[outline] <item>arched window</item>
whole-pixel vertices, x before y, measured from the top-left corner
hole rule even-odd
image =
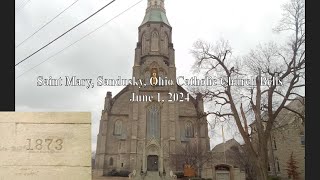
[[[141,41],[142,44],[142,48],[141,46],[142,50],[142,53],[143,55],[148,53],[149,43],[147,39],[147,37],[145,33],[142,35],[142,41],[141,39],[142,43]]]
[[[302,145],[304,146],[305,144],[305,136],[306,135],[302,134],[300,136],[301,142],[300,140],[301,144]]]
[[[157,31],[154,31],[151,36],[151,51],[159,51],[159,35]]]
[[[169,39],[167,34],[165,32],[165,35],[163,43],[163,52],[164,54],[168,54]]]
[[[277,147],[276,140],[274,136],[273,138],[273,147],[276,151]]]
[[[160,106],[158,104],[154,103],[147,109],[147,137],[150,138],[160,138]]]
[[[159,79],[160,77],[163,81],[165,77],[165,76],[163,71],[161,69],[159,72]]]
[[[276,157],[277,171],[280,172],[280,166],[279,159]]]
[[[150,83],[151,74],[149,70],[145,71],[145,82],[148,86]]]
[[[122,122],[123,121],[119,120],[115,122],[114,127],[114,135],[119,136],[121,136],[122,132]]]
[[[114,158],[110,157],[109,162],[109,166],[113,166],[113,159]]]
[[[191,122],[186,122],[185,127],[185,136],[188,137],[193,137],[193,126]]]

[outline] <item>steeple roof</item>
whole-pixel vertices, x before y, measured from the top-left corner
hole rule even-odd
[[[166,12],[164,6],[164,0],[148,0],[148,5],[144,19],[141,25],[142,25],[148,22],[162,22],[170,26],[169,22],[166,16]]]

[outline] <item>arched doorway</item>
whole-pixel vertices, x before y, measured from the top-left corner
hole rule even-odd
[[[157,155],[149,155],[147,158],[147,171],[158,171],[159,167],[159,165],[157,164],[159,164],[158,160],[159,162],[159,159]]]
[[[215,172],[216,180],[230,180],[230,167],[226,165],[220,164],[222,165],[217,165],[215,168]]]

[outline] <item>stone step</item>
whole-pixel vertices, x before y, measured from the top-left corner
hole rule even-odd
[[[147,174],[144,179],[147,180],[161,180],[163,179],[159,176],[159,172],[152,172],[148,171]]]
[[[148,171],[146,174],[141,176],[140,174],[137,174],[131,179],[136,180],[173,180],[173,178],[170,178],[169,175],[164,176],[160,176],[159,173],[160,172],[156,172]]]

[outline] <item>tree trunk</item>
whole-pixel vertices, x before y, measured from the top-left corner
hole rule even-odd
[[[257,180],[268,180],[268,173],[267,166],[265,158],[259,157],[257,158],[257,162],[255,163]]]
[[[262,168],[258,168],[260,169],[257,171],[257,180],[268,180],[268,175],[266,170]]]
[[[258,161],[260,162],[257,162],[256,166],[256,170],[257,180],[268,180],[268,170],[263,166],[265,166],[263,162],[262,161]]]

